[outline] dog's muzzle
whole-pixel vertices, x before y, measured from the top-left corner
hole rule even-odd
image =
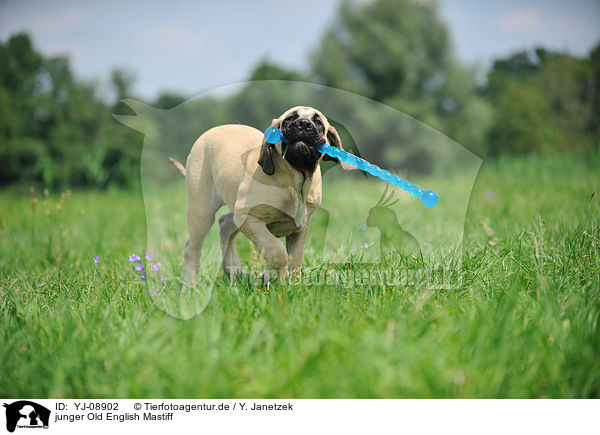
[[[313,122],[308,119],[300,118],[291,123],[283,132],[290,144],[302,142],[305,146],[315,147],[321,144],[324,140]]]
[[[315,148],[325,141],[314,124],[309,119],[297,119],[286,128],[282,133],[288,142],[286,144],[282,144],[284,148],[283,155],[288,162],[298,169],[313,170],[322,154]]]

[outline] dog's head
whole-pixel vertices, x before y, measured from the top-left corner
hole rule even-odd
[[[275,170],[272,153],[277,152],[294,167],[299,170],[313,172],[320,159],[334,161],[341,164],[345,170],[357,169],[352,166],[317,151],[316,147],[325,142],[329,145],[342,149],[340,137],[334,127],[330,125],[326,117],[319,111],[311,107],[297,106],[288,110],[278,118],[273,119],[271,126],[279,128],[289,143],[268,144],[264,138],[258,162],[266,174],[272,175]]]

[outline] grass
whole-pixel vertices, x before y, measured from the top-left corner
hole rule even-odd
[[[540,159],[501,160],[482,168],[469,203],[462,260],[463,284],[459,289],[432,289],[424,285],[281,285],[269,289],[241,282],[231,286],[218,278],[205,311],[189,320],[179,320],[158,309],[148,287],[135,275],[126,256],[146,249],[146,213],[140,192],[75,192],[69,195],[35,193],[36,202],[32,208],[29,193],[16,190],[1,192],[0,267],[0,396],[7,397],[358,397],[475,397],[479,398],[600,397],[600,209],[597,196],[600,179],[592,164],[557,157]],[[353,206],[373,203],[382,186],[330,182],[325,192],[328,210],[342,222],[328,234],[322,252],[336,256],[335,274],[362,267],[350,248],[349,229],[361,223]],[[165,208],[156,215],[169,224],[156,243],[170,257],[169,276],[177,275],[185,233],[185,194],[177,187],[154,193]],[[404,200],[395,209],[407,227],[419,228],[418,211]],[[204,252],[205,268],[216,268],[218,260],[217,235],[213,227]],[[310,240],[306,252],[306,273],[322,268],[319,246]],[[246,265],[260,268],[261,258],[241,236],[237,242]],[[432,180],[428,185],[441,187],[447,197],[464,183],[458,175],[445,180]],[[443,224],[434,232],[428,246],[453,244],[443,237]],[[394,270],[412,266],[400,258],[387,258],[386,266]],[[421,267],[447,257],[431,255]],[[91,261],[96,254],[102,258],[98,265]],[[343,193],[353,191],[351,203]]]

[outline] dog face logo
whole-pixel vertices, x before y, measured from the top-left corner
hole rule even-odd
[[[16,428],[48,428],[49,424],[50,410],[43,406],[31,401],[21,400],[23,401],[17,401],[10,404],[2,404],[6,409],[6,427],[9,432],[14,432]]]

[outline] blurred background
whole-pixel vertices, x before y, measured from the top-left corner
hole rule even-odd
[[[118,188],[138,185],[143,135],[118,123],[111,114],[132,115],[131,109],[118,101],[132,97],[160,109],[170,109],[197,95],[202,95],[186,104],[186,116],[179,116],[177,125],[161,125],[161,118],[150,119],[158,129],[176,130],[172,154],[183,160],[197,137],[208,128],[222,123],[245,122],[261,129],[286,108],[289,97],[275,81],[270,92],[257,94],[244,82],[263,80],[291,80],[321,84],[353,92],[393,107],[428,124],[485,160],[524,155],[568,154],[584,161],[597,161],[600,143],[600,2],[594,0],[477,2],[468,0],[422,1],[396,0],[253,2],[108,2],[42,1],[0,1],[0,186],[33,184],[55,189],[70,187]],[[408,168],[426,174],[434,170],[429,150],[413,153],[395,152],[398,145],[392,138],[377,138],[381,150],[369,156],[375,163],[385,161],[390,169]],[[207,95],[202,93],[234,83],[241,84]],[[346,144],[353,140],[342,130]]]

